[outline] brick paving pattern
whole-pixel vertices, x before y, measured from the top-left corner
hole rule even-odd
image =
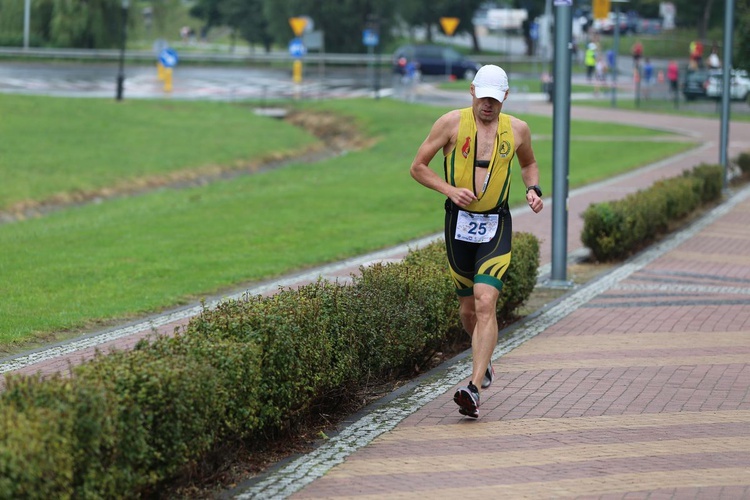
[[[451,398],[456,385],[394,427],[292,496],[296,498],[414,498],[450,498],[482,496],[493,498],[750,498],[750,282],[750,227],[747,223],[750,203],[747,199],[712,224],[600,294],[496,361],[496,381],[484,394],[477,422],[459,415]]]

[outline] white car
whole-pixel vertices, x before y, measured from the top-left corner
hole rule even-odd
[[[750,79],[746,70],[731,70],[730,75],[730,99],[735,100],[746,100],[750,92]],[[706,84],[706,96],[710,98],[721,98],[723,91],[723,72],[720,70],[712,70],[709,74]]]

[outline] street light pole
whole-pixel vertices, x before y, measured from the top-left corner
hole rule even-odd
[[[119,102],[123,97],[123,86],[125,77],[124,72],[124,61],[127,33],[127,20],[129,4],[129,0],[122,0],[121,6],[122,10],[121,46],[119,64],[119,70],[117,78],[117,91],[116,98]]]
[[[551,273],[548,285],[553,288],[567,288],[572,284],[566,279],[567,267],[568,190],[570,135],[570,95],[572,39],[572,1],[566,2],[555,0],[554,24],[555,28],[554,61],[553,136],[552,225],[552,252]]]
[[[722,94],[722,104],[720,138],[720,157],[719,161],[723,168],[723,188],[727,189],[729,179],[728,150],[730,106],[731,70],[733,66],[732,55],[733,40],[734,18],[734,0],[726,0],[724,32]]]
[[[24,5],[24,17],[23,40],[23,49],[29,49],[30,25],[30,8],[31,0],[25,0]]]
[[[620,3],[629,3],[629,0],[611,0],[616,6],[614,29],[613,52],[614,55],[613,60],[613,68],[611,68],[613,77],[612,83],[611,102],[612,108],[616,107],[617,82],[618,68],[618,58],[620,35]]]

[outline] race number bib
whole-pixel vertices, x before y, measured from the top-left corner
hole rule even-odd
[[[495,235],[497,231],[499,222],[499,214],[473,214],[459,209],[457,220],[455,238],[457,240],[475,243],[480,243],[489,242]]]

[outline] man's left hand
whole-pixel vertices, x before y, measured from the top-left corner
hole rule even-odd
[[[543,202],[541,198],[532,190],[526,196],[527,201],[529,206],[535,213],[539,213],[543,208]]]

